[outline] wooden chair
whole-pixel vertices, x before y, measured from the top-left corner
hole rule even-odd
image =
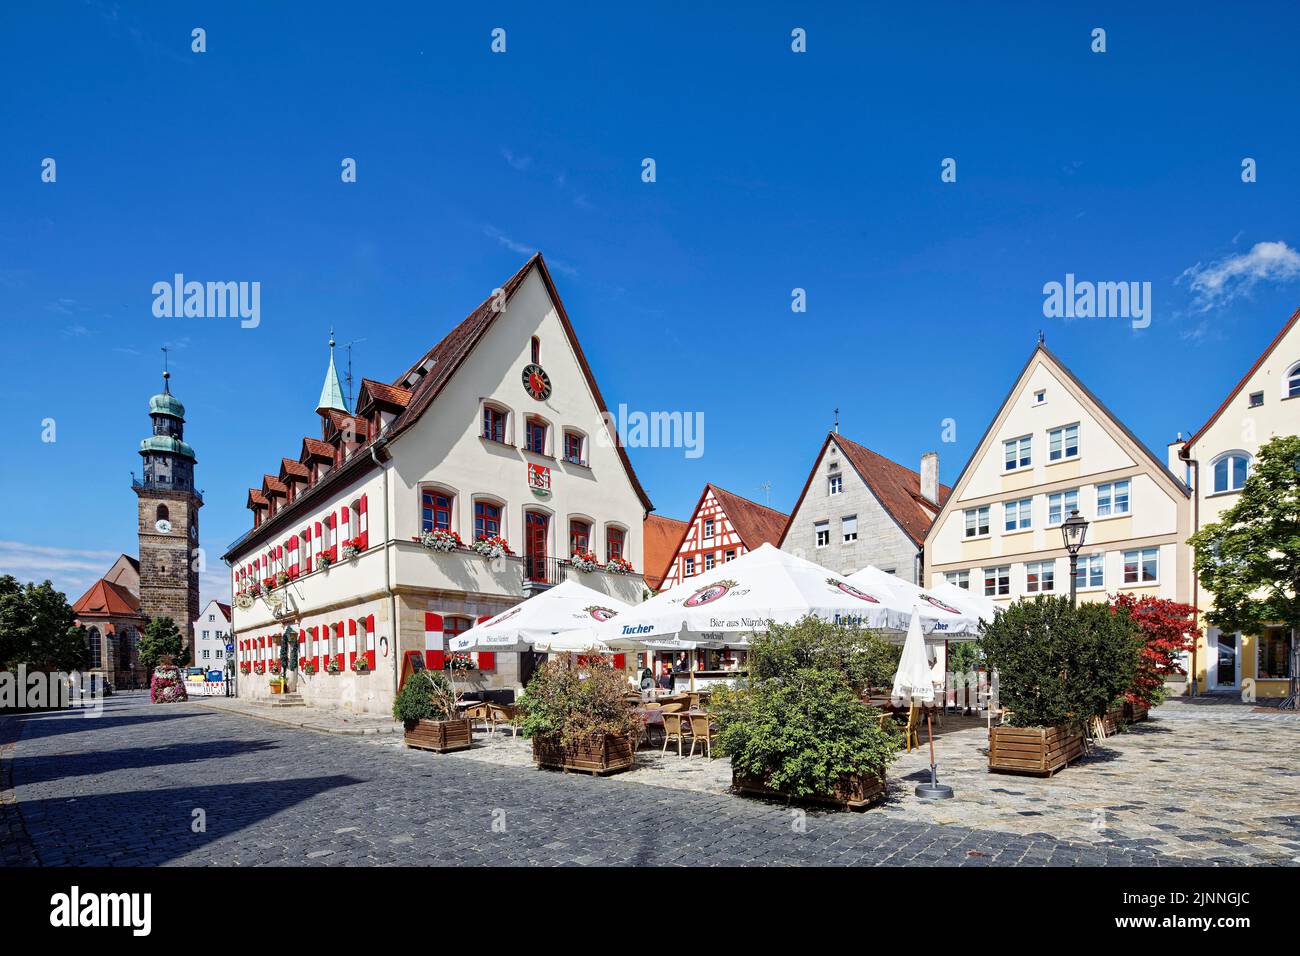
[[[707,758],[711,760],[711,747],[712,727],[710,723],[710,717],[706,714],[693,714],[689,716],[690,731],[692,738],[692,743],[689,756],[693,756],[697,742],[701,740],[705,741]]]
[[[687,709],[694,710],[700,709],[701,705],[701,694],[698,692],[687,694],[688,704]]]
[[[677,713],[664,713],[663,719],[664,733],[664,743],[662,752],[666,752],[666,748],[671,740],[676,739],[678,746],[679,757],[683,756],[683,739],[690,734],[689,722],[684,724],[684,717]]]
[[[660,705],[658,709],[663,714],[678,713],[684,709],[682,704],[677,702]]]
[[[519,734],[519,721],[518,708],[513,705],[490,704],[488,717],[490,730],[494,733],[498,725],[502,724],[510,727],[515,738]]]

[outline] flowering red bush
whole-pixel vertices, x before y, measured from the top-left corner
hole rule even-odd
[[[1140,598],[1128,593],[1119,593],[1111,602],[1112,608],[1125,608],[1139,627],[1145,643],[1140,655],[1138,672],[1133,685],[1124,696],[1131,702],[1154,707],[1164,699],[1164,682],[1169,676],[1186,674],[1179,662],[1180,655],[1191,649],[1199,633],[1195,620],[1195,607],[1171,600],[1147,595]]]
[[[154,670],[150,683],[151,699],[152,703],[163,703],[185,701],[189,700],[182,673],[178,668],[168,665],[161,665]]]

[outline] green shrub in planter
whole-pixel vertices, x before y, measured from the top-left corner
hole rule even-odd
[[[1093,717],[1102,717],[1118,697],[1133,684],[1142,645],[1138,629],[1126,609],[1087,601],[1072,609],[1068,597],[1038,597],[1033,600],[1022,600],[999,612],[994,622],[986,626],[980,643],[990,666],[997,671],[999,703],[1011,711],[1010,724],[1019,727],[1051,727],[1065,724],[1086,729]]]
[[[714,743],[730,758],[736,776],[762,782],[770,788],[795,797],[832,797],[846,778],[857,776],[883,779],[888,766],[898,753],[902,736],[889,725],[880,727],[878,711],[859,700],[858,689],[869,684],[884,685],[883,673],[873,671],[885,657],[881,636],[807,617],[793,626],[772,625],[768,633],[754,637],[749,656],[751,671],[749,684],[737,690],[717,688],[710,704],[719,731]]]
[[[410,726],[421,720],[449,720],[458,716],[455,705],[455,696],[451,685],[444,673],[422,670],[410,675],[394,700],[393,709],[394,719]]]
[[[565,746],[574,746],[594,735],[634,736],[640,733],[641,725],[627,699],[629,686],[622,672],[614,670],[610,660],[594,649],[576,660],[572,654],[555,655],[537,670],[518,702],[523,717],[522,730],[526,737],[557,735]]]

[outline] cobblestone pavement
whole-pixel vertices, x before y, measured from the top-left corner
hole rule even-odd
[[[482,758],[493,751],[525,754],[524,743],[499,735],[476,757],[432,754],[403,748],[395,738],[333,736],[219,712],[194,704],[150,705],[145,698],[111,697],[99,719],[66,712],[0,719],[21,729],[15,749],[4,760],[34,853],[41,864],[324,865],[566,865],[897,864],[910,865],[1181,865],[1218,856],[1170,856],[1148,848],[1058,838],[1045,822],[1037,832],[1020,833],[908,818],[888,808],[860,813],[797,812],[779,803],[655,784],[673,776],[668,766],[602,779],[544,771]],[[711,773],[721,773],[725,764],[695,759]],[[1019,778],[1008,778],[1008,789],[1024,789]]]

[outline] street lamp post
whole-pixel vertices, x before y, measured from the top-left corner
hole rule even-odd
[[[1061,524],[1061,529],[1064,545],[1070,557],[1070,599],[1072,608],[1076,606],[1077,596],[1077,567],[1078,553],[1084,543],[1088,526],[1088,521],[1080,516],[1077,509],[1073,509],[1070,516]]]

